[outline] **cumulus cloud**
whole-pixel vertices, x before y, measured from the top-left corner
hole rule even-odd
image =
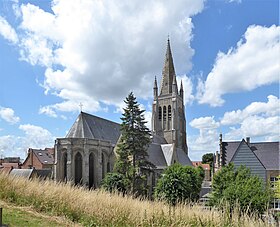
[[[254,102],[247,106],[245,109],[241,110],[239,109],[234,111],[228,112],[226,112],[221,120],[221,124],[226,125],[233,125],[242,123],[246,118],[253,115],[270,116],[276,116],[280,115],[280,102],[279,100],[276,96],[270,95],[266,98],[268,98],[268,102],[267,103],[263,102]]]
[[[279,73],[280,69],[279,60],[279,53],[280,45],[279,38],[280,26],[273,25],[270,27],[265,27],[253,25],[248,28],[244,35],[244,38],[239,41],[236,48],[232,48],[226,53],[219,52],[216,59],[214,66],[211,72],[209,73],[205,83],[201,84],[200,83],[198,99],[199,97],[199,103],[207,103],[213,106],[221,106],[224,102],[221,95],[242,91],[250,91],[258,87],[274,83],[279,82]]]
[[[0,17],[0,35],[2,35],[5,39],[14,44],[16,44],[18,41],[18,37],[16,32],[8,22],[1,16]]]
[[[54,117],[58,111],[73,111],[79,108],[77,104],[83,102],[85,111],[100,111],[100,102],[114,105],[121,102],[132,89],[138,98],[148,98],[152,96],[153,79],[155,75],[161,76],[161,72],[164,60],[167,34],[171,35],[171,43],[177,75],[182,75],[190,70],[192,66],[191,61],[194,51],[190,46],[193,25],[191,17],[203,10],[204,1],[179,0],[175,2],[150,1],[132,2],[128,0],[122,1],[79,1],[79,5],[76,0],[62,1],[52,0],[52,12],[47,12],[32,4],[24,4],[20,5],[20,39],[19,43],[21,58],[33,65],[40,65],[46,68],[45,76],[43,85],[47,94],[53,94],[61,98],[63,102],[51,104],[45,107],[41,107],[40,112]],[[187,77],[183,77],[183,82],[185,86],[185,101],[189,101],[193,98],[190,92],[191,81]]]
[[[55,138],[49,131],[39,126],[37,126],[29,124],[24,124],[19,126],[19,129],[23,131],[24,135],[22,136],[16,136],[12,135],[0,136],[0,154],[6,156],[18,156],[25,159],[28,148],[38,148],[53,147]]]
[[[232,140],[239,141],[243,138],[248,137],[252,137],[253,140],[260,141],[278,141],[280,133],[279,129],[280,119],[280,99],[273,95],[269,95],[267,98],[267,102],[253,102],[243,109],[234,110],[229,112],[225,112],[223,116],[220,120],[215,120],[214,116],[210,117],[202,117],[193,119],[189,124],[192,127],[199,130],[199,135],[193,135],[188,138],[188,145],[193,152],[192,156],[196,158],[201,157],[202,154],[209,152],[213,152],[218,149],[218,140],[220,131],[222,127],[227,131],[223,132],[224,136],[224,140]],[[227,130],[225,126],[229,127]]]
[[[9,108],[1,107],[0,105],[0,118],[1,118],[7,122],[11,124],[15,124],[19,122],[20,120],[21,119],[17,116],[15,114],[13,109]]]
[[[189,124],[194,128],[201,129],[214,129],[219,127],[219,123],[214,120],[214,116],[210,117],[202,117],[193,119]]]

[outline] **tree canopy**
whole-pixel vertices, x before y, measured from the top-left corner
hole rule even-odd
[[[212,170],[213,165],[213,161],[214,157],[213,153],[207,153],[203,155],[202,158],[202,163],[205,164],[209,164]]]
[[[256,176],[252,175],[249,169],[244,166],[240,166],[239,168],[235,169],[232,163],[224,167],[215,174],[213,178],[212,189],[210,200],[210,205],[218,207],[224,207],[226,203],[229,207],[231,212],[237,204],[240,206],[240,211],[243,212],[262,214],[266,210],[270,200],[271,194],[269,188],[264,184],[263,180]]]
[[[155,191],[155,195],[157,199],[164,200],[173,205],[179,202],[183,202],[194,201],[198,199],[201,188],[202,181],[204,176],[200,169],[196,169],[193,167],[187,166],[183,166],[179,163],[175,163],[164,171],[156,186]]]

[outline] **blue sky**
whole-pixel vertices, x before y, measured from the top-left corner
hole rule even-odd
[[[0,155],[25,157],[28,147],[43,148],[53,145],[55,138],[64,137],[80,112],[79,103],[83,103],[83,111],[118,122],[120,117],[124,98],[132,90],[146,111],[146,118],[149,122],[151,117],[152,89],[155,74],[160,81],[168,35],[169,35],[178,82],[183,81],[185,94],[189,155],[192,160],[200,160],[203,153],[214,152],[218,149],[218,137],[221,132],[225,140],[239,140],[250,135],[252,141],[279,141],[279,64],[280,54],[279,2],[275,0],[215,0],[205,1],[179,0],[174,2],[168,1],[80,1],[36,0],[30,1],[5,0],[0,2]]]

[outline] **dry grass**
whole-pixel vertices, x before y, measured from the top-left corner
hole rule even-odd
[[[199,206],[179,205],[175,207],[171,207],[161,202],[154,202],[146,200],[139,200],[128,197],[124,197],[99,190],[89,191],[83,188],[75,187],[61,183],[57,183],[50,181],[28,180],[20,178],[13,178],[6,175],[0,175],[0,199],[22,206],[30,206],[40,212],[49,213],[58,216],[64,216],[73,221],[89,226],[214,226],[267,226],[262,221],[245,215],[241,217],[234,214],[231,219],[227,213],[213,210],[204,210]]]

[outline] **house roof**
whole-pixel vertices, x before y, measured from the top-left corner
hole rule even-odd
[[[266,169],[269,170],[279,170],[280,168],[280,157],[279,146],[279,142],[264,142],[262,143],[251,143],[250,146],[251,149],[256,155],[263,164]]]
[[[35,169],[12,169],[10,173],[11,176],[20,177],[28,178],[28,180],[31,176],[34,170]]]
[[[254,153],[263,165],[267,170],[279,170],[280,168],[280,157],[279,146],[279,142],[261,142],[259,143],[250,143],[249,147]],[[242,141],[236,141],[232,142],[223,142],[226,154],[226,164],[228,164],[232,159],[239,146]]]
[[[152,139],[152,143],[151,143],[148,148],[148,152],[149,158],[148,156],[149,161],[153,163],[158,169],[163,169],[172,164],[172,160],[177,158],[178,162],[183,165],[187,165],[192,166],[192,164],[188,156],[183,150],[178,148],[174,149],[175,147],[171,144],[167,144],[165,139],[158,136],[157,135],[155,140],[155,138]],[[158,142],[162,142],[162,144],[160,143],[155,143],[155,141]]]
[[[33,152],[40,162],[40,163],[45,164],[53,164],[54,162],[54,158],[52,154],[51,156],[51,154],[47,148],[45,150],[37,149],[32,149]]]
[[[93,115],[82,112],[81,112],[75,122],[66,136],[66,138],[84,138],[97,139],[110,141],[115,144],[116,144],[118,139],[120,135],[120,124],[101,118]]]

